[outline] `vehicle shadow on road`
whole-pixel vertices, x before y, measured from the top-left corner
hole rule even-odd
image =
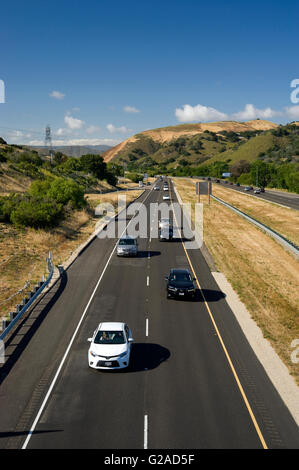
[[[226,294],[221,291],[217,290],[209,289],[197,289],[196,292],[194,301],[201,302],[207,301],[208,302],[215,302],[225,298]]]
[[[184,296],[180,297],[176,297],[175,300],[180,302],[184,301],[193,302],[205,302],[203,301],[211,302],[215,302],[225,298],[226,294],[221,291],[214,290],[208,289],[196,289],[195,296],[194,298],[189,298],[189,299]],[[171,300],[173,298],[171,298],[167,300]]]
[[[138,372],[150,370],[157,368],[160,364],[168,360],[170,356],[170,351],[166,348],[160,345],[152,343],[133,343],[132,346],[129,366],[127,368],[119,369],[110,369],[105,370],[105,374],[125,374],[134,372]]]
[[[141,258],[148,258],[148,256],[152,257],[161,255],[161,252],[159,251],[138,251],[138,256],[136,257]]]
[[[158,344],[150,343],[134,343],[132,346],[130,362],[127,372],[135,372],[155,369],[163,362],[167,361],[170,356],[170,351],[166,348]]]

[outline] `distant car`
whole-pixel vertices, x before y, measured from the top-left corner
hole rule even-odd
[[[117,256],[138,256],[138,246],[137,239],[133,237],[128,236],[124,236],[119,239],[119,240],[116,251],[117,252]]]
[[[225,180],[224,183],[227,184],[228,184],[228,181]]]
[[[261,189],[260,188],[256,188],[255,190],[254,188],[254,193],[256,194],[260,194],[261,193]]]
[[[233,185],[233,182],[229,182],[229,185]]]
[[[266,192],[264,191],[266,190],[262,187],[259,188],[262,193]]]
[[[159,237],[160,241],[172,240],[173,236],[173,228],[170,226],[163,226],[160,230]]]
[[[163,189],[164,191],[168,191],[169,187],[165,185],[164,185]]]
[[[253,188],[250,186],[246,186],[244,189],[244,191],[251,191]]]
[[[161,218],[159,221],[158,226],[161,230],[162,227],[167,227],[172,226],[171,221],[169,218]]]
[[[129,366],[131,351],[131,347],[133,340],[131,331],[126,323],[118,322],[104,322],[99,324],[92,337],[87,339],[91,343],[88,352],[88,364],[91,368],[98,369],[121,369]]]
[[[236,187],[237,185],[239,188],[240,184],[241,183],[236,183]]]
[[[164,279],[167,281],[166,289],[167,293],[167,298],[174,297],[181,298],[179,297],[186,298],[195,298],[196,289],[193,282],[196,278],[192,278],[188,269],[171,269],[169,276]]]
[[[170,200],[170,196],[167,194],[163,196],[163,200]]]
[[[216,179],[216,183],[220,183],[220,180],[218,179]]]
[[[155,186],[154,189],[155,190],[160,190],[159,186]]]

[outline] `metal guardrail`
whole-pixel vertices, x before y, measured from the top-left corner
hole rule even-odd
[[[237,213],[267,233],[274,238],[287,249],[292,252],[295,256],[299,258],[299,247],[295,244],[282,235],[252,217],[241,211],[235,207],[219,198],[213,195],[210,196],[220,203]]]
[[[48,269],[49,273],[47,279],[41,281],[40,286],[37,286],[36,290],[30,298],[24,305],[23,308],[17,308],[17,312],[12,312],[13,319],[9,321],[9,323],[0,335],[0,340],[3,340],[12,329],[23,316],[28,309],[42,292],[52,279],[53,274],[54,270],[54,266],[52,260],[52,255],[50,251],[48,259],[47,257],[47,261]]]

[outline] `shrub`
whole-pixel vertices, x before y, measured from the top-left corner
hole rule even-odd
[[[84,193],[84,189],[74,181],[62,178],[57,178],[51,182],[50,186],[47,192],[47,196],[55,201],[64,205],[70,202],[72,203],[73,207],[78,208],[82,208],[85,204]]]
[[[16,151],[9,155],[10,160],[15,163],[31,163],[37,166],[41,166],[43,162],[43,161],[36,152],[20,152]]]
[[[52,200],[43,200],[32,198],[28,198],[20,202],[20,204],[12,210],[10,217],[11,222],[18,227],[23,227],[30,226],[34,228],[45,228],[55,226],[63,216],[63,208],[62,204],[58,204]]]
[[[17,169],[26,175],[32,178],[38,178],[42,177],[42,175],[36,165],[30,162],[24,162],[23,161],[17,164]]]

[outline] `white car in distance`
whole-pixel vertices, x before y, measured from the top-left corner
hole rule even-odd
[[[167,194],[163,196],[163,200],[170,200],[170,196]]]
[[[159,221],[158,227],[161,229],[163,227],[168,228],[166,227],[172,226],[171,221],[169,218],[161,218]]]
[[[130,361],[131,347],[133,342],[132,333],[127,324],[122,322],[102,322],[95,331],[93,337],[87,339],[91,343],[88,352],[88,364],[91,368],[98,369],[120,369],[128,367]]]

